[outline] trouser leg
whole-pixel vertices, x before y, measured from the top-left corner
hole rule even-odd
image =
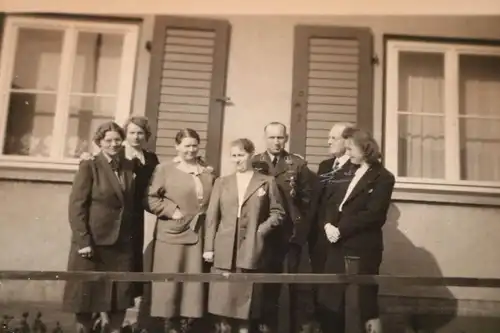
[[[289,304],[290,332],[308,332],[312,330],[312,324],[314,313],[314,296],[312,286],[311,284],[299,283],[301,284],[289,284],[288,288],[289,294]],[[308,252],[303,250],[300,246],[291,243],[287,256],[286,265],[287,263],[286,272],[292,274],[310,271],[308,262],[307,264],[308,259],[303,256]]]
[[[76,327],[76,332],[79,333],[90,333],[92,329],[93,322],[93,318],[92,313],[76,313],[75,315]]]

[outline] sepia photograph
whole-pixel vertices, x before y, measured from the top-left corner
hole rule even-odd
[[[318,0],[306,3],[243,4],[241,8],[222,0],[196,8],[200,1],[173,4],[148,1],[62,3],[25,1],[0,3],[0,310],[0,333],[397,333],[500,333],[500,246],[500,156],[500,6],[486,0],[468,6],[444,7],[444,0],[432,10],[432,0],[405,8],[402,4],[337,5]]]

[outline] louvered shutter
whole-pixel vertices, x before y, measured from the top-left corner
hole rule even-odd
[[[371,130],[373,118],[372,113],[372,51],[371,34],[368,29],[360,28],[322,27],[297,26],[295,33],[295,39],[291,139],[291,151],[305,156],[312,170],[316,170],[318,165],[322,160],[330,158],[327,141],[330,129],[336,122],[351,122],[363,128]]]
[[[197,131],[201,138],[201,146],[200,155],[205,156],[211,165],[218,169],[220,155],[223,105],[221,101],[224,97],[229,33],[229,25],[226,21],[164,17],[157,17],[155,24],[155,32],[153,41],[150,76],[148,91],[147,116],[154,125],[152,142],[154,149],[162,161],[170,160],[176,155],[174,138],[179,130],[185,128],[191,128]]]

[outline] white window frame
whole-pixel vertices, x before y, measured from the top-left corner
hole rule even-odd
[[[458,82],[459,66],[459,56],[463,54],[471,55],[500,56],[500,46],[457,44],[445,42],[409,41],[390,39],[386,41],[386,62],[385,75],[386,79],[385,88],[386,93],[385,110],[385,155],[384,160],[386,167],[396,175],[396,188],[413,190],[448,191],[467,193],[500,194],[500,182],[486,181],[475,181],[459,180],[460,172],[459,168],[460,162],[459,133],[459,86]],[[398,116],[399,80],[398,76],[399,55],[401,51],[439,53],[443,54],[445,59],[444,70],[444,99],[445,167],[445,179],[438,179],[403,177],[398,176],[398,157],[399,153],[398,144],[399,131],[398,126]]]
[[[69,114],[69,101],[74,62],[76,58],[77,38],[79,31],[102,33],[118,33],[124,36],[119,82],[116,97],[116,111],[114,120],[121,126],[130,114],[139,35],[139,25],[127,23],[111,23],[87,20],[53,19],[17,16],[8,16],[5,21],[0,59],[0,167],[29,169],[76,170],[78,166],[78,158],[64,158],[64,152]],[[57,96],[52,135],[50,157],[41,157],[10,155],[3,154],[10,94],[19,28],[42,29],[55,29],[60,30],[64,33],[58,82],[56,96]],[[22,90],[34,93],[42,90]]]

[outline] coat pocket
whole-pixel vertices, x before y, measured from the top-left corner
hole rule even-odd
[[[191,230],[190,225],[192,218],[181,218],[183,219],[171,220],[158,220],[156,230],[156,239],[160,241],[172,244],[196,244],[199,240],[198,234],[195,231]]]
[[[180,219],[170,219],[166,220],[160,219],[158,221],[158,230],[164,232],[162,233],[174,234],[178,234],[183,232],[189,229],[190,223],[191,223],[192,217],[184,217]]]

